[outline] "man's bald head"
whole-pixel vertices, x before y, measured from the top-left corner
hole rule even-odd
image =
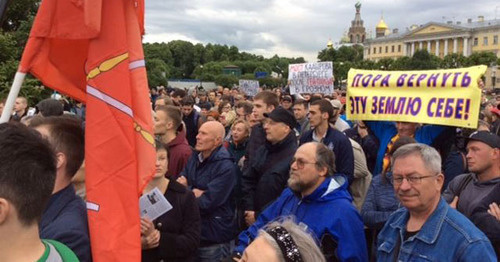
[[[208,121],[203,124],[200,128],[196,137],[197,141],[195,148],[196,150],[208,155],[215,149],[219,146],[222,145],[223,139],[225,136],[225,131],[224,126],[220,123],[216,121]]]

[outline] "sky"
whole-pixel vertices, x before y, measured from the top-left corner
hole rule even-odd
[[[330,38],[337,43],[348,29],[355,15],[355,0],[251,0],[146,0],[145,23],[146,29],[145,42],[168,42],[174,40],[185,40],[193,43],[233,45],[244,51],[269,58],[276,54],[282,57],[303,57],[310,62],[316,61],[318,52],[326,47],[327,42]],[[469,17],[476,21],[481,14],[487,20],[500,19],[500,2],[493,0],[472,1],[468,0],[370,0],[361,2],[361,16],[368,34],[375,35],[375,27],[382,15],[390,29],[398,28],[399,32],[403,32],[412,25],[423,25],[430,22],[460,21],[464,24]]]

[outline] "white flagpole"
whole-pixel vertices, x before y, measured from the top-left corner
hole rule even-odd
[[[16,72],[13,83],[6,101],[2,115],[0,119],[0,123],[5,123],[9,121],[14,105],[16,99],[19,93],[21,87],[26,75],[26,73],[18,72]]]

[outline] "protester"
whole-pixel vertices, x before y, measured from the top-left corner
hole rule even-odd
[[[495,250],[497,257],[500,257],[500,207],[498,203],[500,198],[500,182],[494,186],[496,187],[489,194],[485,196],[481,202],[472,212],[470,219],[478,228],[484,232],[491,242]]]
[[[353,180],[349,187],[349,191],[353,198],[353,203],[359,212],[365,199],[365,198],[372,179],[372,175],[368,169],[364,152],[360,145],[356,141],[349,139],[353,150],[354,162],[354,171]]]
[[[305,132],[310,130],[310,125],[308,117],[308,112],[309,106],[307,101],[301,99],[297,99],[299,100],[296,100],[293,106],[293,110],[295,118],[297,122],[298,123],[296,128],[299,133],[299,137],[303,135]]]
[[[342,103],[339,101],[341,100],[333,100],[329,103],[331,103],[334,109],[333,117],[330,120],[330,122],[334,124],[335,129],[336,129],[342,132],[350,128],[350,125],[344,120],[340,117],[342,109]]]
[[[252,113],[253,107],[252,103],[251,103],[247,101],[241,101],[237,103],[235,107],[236,115],[237,119],[240,120],[249,121],[249,117]]]
[[[311,103],[309,110],[309,120],[310,124],[313,129],[303,134],[300,139],[300,143],[301,145],[305,143],[314,141],[323,143],[331,150],[335,153],[336,159],[335,164],[337,168],[337,172],[346,175],[349,184],[352,183],[354,171],[354,158],[352,146],[349,140],[349,138],[339,131],[329,125],[329,121],[333,116],[333,106],[326,100],[320,99]]]
[[[198,133],[199,128],[204,121],[203,117],[193,108],[194,102],[191,97],[185,97],[180,101],[183,117],[183,121],[185,125],[186,129],[186,138],[190,146],[194,147],[196,143],[196,137]]]
[[[357,142],[362,148],[366,158],[367,166],[370,172],[373,173],[377,157],[377,151],[379,147],[379,142],[377,138],[368,129],[365,124],[361,122],[355,124],[352,128],[346,129],[344,132],[347,136]]]
[[[247,168],[249,159],[252,157],[256,156],[256,152],[259,147],[265,143],[266,139],[266,135],[262,123],[265,118],[263,113],[269,113],[279,106],[278,97],[273,93],[269,91],[263,91],[254,95],[253,105],[253,109],[252,114],[256,122],[257,122],[252,128],[245,156],[245,162],[244,169]]]
[[[19,124],[5,124],[0,124],[0,245],[0,261],[79,261],[76,256],[66,245],[54,240],[41,240],[39,234],[39,224],[42,213],[50,199],[53,191],[56,177],[56,157],[49,144],[42,139],[40,135],[24,126]]]
[[[225,146],[229,153],[233,156],[235,163],[239,163],[240,159],[245,155],[246,148],[250,133],[250,128],[249,123],[243,120],[239,119],[233,123],[231,130],[232,134],[231,140],[226,142],[224,146]]]
[[[373,177],[360,213],[363,219],[364,225],[369,228],[367,236],[369,243],[371,257],[376,255],[376,237],[383,226],[391,214],[399,208],[400,204],[394,192],[394,187],[392,183],[392,172],[390,168],[385,172]],[[416,143],[415,139],[408,137],[400,137],[394,144],[389,153],[391,157],[397,149],[404,145],[412,143]]]
[[[248,166],[243,172],[242,180],[243,202],[245,210],[245,221],[248,226],[254,223],[257,216],[265,207],[279,197],[286,185],[289,177],[290,167],[290,163],[297,148],[297,142],[294,130],[296,123],[294,116],[289,111],[282,108],[278,108],[269,113],[264,113],[265,120],[264,127],[266,134],[266,142],[257,149],[254,156],[248,161]]]
[[[361,211],[361,215],[366,226],[377,229],[381,229],[391,214],[392,213],[399,208],[399,202],[394,192],[394,187],[392,183],[392,172],[390,167],[388,170],[374,177],[371,184],[366,198]],[[416,140],[410,137],[400,137],[394,144],[389,153],[390,158],[398,148],[407,144],[416,143]]]
[[[292,98],[290,95],[283,95],[281,98],[281,102],[280,104],[282,108],[289,111],[293,114],[293,110],[292,107],[293,103]]]
[[[315,239],[320,241],[319,245],[327,261],[367,261],[367,251],[361,218],[355,208],[351,203],[352,199],[347,190],[347,180],[344,175],[335,173],[335,158],[334,153],[321,143],[305,143],[299,147],[291,163],[290,170],[290,177],[287,182],[289,187],[285,189],[279,198],[265,209],[259,216],[254,224],[245,231],[241,232],[239,236],[239,244],[233,257],[239,257],[257,235],[259,229],[271,221],[283,216],[293,216],[297,219],[297,223],[302,223],[308,226],[314,234]]]
[[[464,216],[449,206],[440,195],[444,177],[441,172],[441,159],[439,153],[433,148],[424,144],[410,144],[400,147],[392,156],[392,169],[393,175],[392,180],[396,194],[404,207],[391,215],[378,237],[378,244],[377,261],[415,261],[423,259],[430,261],[477,261],[478,257],[482,261],[496,261],[496,257],[492,247],[486,236],[478,229]]]
[[[179,106],[181,105],[181,101],[183,98],[187,96],[187,94],[185,90],[177,88],[175,88],[171,95],[171,98],[174,104],[174,105]],[[194,102],[193,100],[193,104],[194,106]]]
[[[403,136],[407,136],[415,138],[416,141],[420,143],[429,144],[433,143],[436,137],[446,130],[446,126],[430,125],[421,126],[419,123],[403,122],[370,121],[369,121],[365,121],[364,123],[373,133],[378,139],[380,143],[377,155],[377,158],[373,174],[379,174],[388,168],[389,168],[389,160],[388,153],[396,140]]]
[[[463,174],[458,176],[451,181],[443,194],[444,199],[454,208],[471,220],[474,210],[480,206],[500,203],[500,198],[490,200],[488,196],[492,197],[493,191],[498,189],[500,182],[500,137],[487,131],[477,131],[470,135],[467,145],[467,154],[466,156],[468,168],[471,173]],[[491,235],[488,228],[483,228],[486,234]],[[494,230],[494,226],[490,229]]]
[[[177,179],[186,165],[188,160],[192,153],[192,150],[185,137],[185,133],[183,129],[180,110],[176,107],[172,106],[158,106],[155,113],[154,120],[154,132],[156,136],[158,136],[160,141],[169,148],[169,167],[166,176],[172,179]]]
[[[78,257],[80,261],[92,261],[86,206],[82,199],[75,194],[75,189],[71,182],[72,179],[83,163],[84,155],[84,134],[80,122],[76,117],[70,116],[64,116],[60,117],[38,117],[33,119],[29,126],[41,133],[44,138],[48,140],[56,155],[57,159],[57,168],[55,184],[52,194],[47,206],[42,215],[40,223],[40,236],[43,238],[56,240],[68,246]]]
[[[282,221],[273,222],[266,225],[264,229],[260,229],[257,237],[245,250],[240,261],[292,261],[315,262],[321,262],[326,261],[321,251],[316,244],[314,239],[310,236],[308,230],[296,224],[290,219]]]
[[[145,188],[144,193],[147,193],[156,188],[162,192],[167,200],[172,206],[171,210],[152,221],[147,218],[141,218],[141,229],[142,261],[153,261],[157,262],[162,261],[195,261],[196,256],[195,253],[198,248],[200,235],[200,217],[199,210],[193,193],[173,179],[169,179],[164,176],[168,168],[168,152],[164,145],[160,141],[156,141],[156,171],[154,177]]]
[[[59,116],[63,115],[64,111],[63,105],[57,100],[51,98],[47,98],[39,102],[36,106],[37,111],[40,115],[45,117],[52,116]]]
[[[12,116],[11,115],[11,120],[19,122],[22,118],[23,117],[27,115],[28,111],[28,100],[24,97],[17,97],[15,100],[14,108],[13,110],[14,112]]]
[[[467,162],[470,173],[461,175],[452,180],[443,194],[443,197],[465,216],[470,217],[472,211],[481,200],[486,195],[494,189],[496,184],[500,184],[500,137],[487,131],[478,131],[471,134],[467,146]]]
[[[224,128],[220,123],[213,121],[208,121],[201,126],[197,137],[196,150],[190,158],[178,181],[182,184],[189,187],[195,195],[200,210],[201,218],[201,236],[200,247],[197,253],[197,261],[218,261],[227,256],[231,253],[231,242],[235,234],[234,213],[233,201],[231,197],[232,192],[236,183],[236,167],[230,154],[222,145],[223,139],[225,135]]]

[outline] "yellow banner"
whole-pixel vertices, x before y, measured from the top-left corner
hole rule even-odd
[[[399,121],[477,128],[480,106],[481,90],[478,86],[479,79],[486,72],[487,66],[473,66],[475,67],[441,70],[411,71],[379,71],[351,69],[348,74],[347,101],[346,112],[348,120],[376,120]]]

